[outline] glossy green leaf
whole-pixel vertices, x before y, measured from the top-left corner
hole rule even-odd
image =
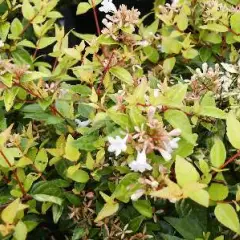
[[[188,217],[183,218],[165,217],[164,220],[165,220],[173,226],[184,238],[185,239],[194,240],[198,237],[202,237],[203,229],[199,222],[192,218]],[[191,229],[191,231],[188,230]],[[173,239],[175,240],[174,237]],[[193,222],[194,220],[194,224]]]
[[[146,200],[136,200],[138,201],[133,201],[133,205],[136,210],[142,215],[149,218],[152,218],[152,211],[153,213],[152,207],[150,201]]]
[[[49,202],[54,203],[60,205],[62,205],[63,199],[60,198],[55,196],[51,196],[46,194],[35,194],[31,196],[36,200],[40,202]]]
[[[157,63],[159,59],[159,54],[157,50],[158,49],[156,49],[151,46],[147,46],[143,48],[144,53],[148,59],[150,61],[154,63]]]
[[[143,216],[139,216],[133,219],[129,222],[129,229],[133,231],[133,232],[137,232],[141,225],[144,219],[144,218]]]

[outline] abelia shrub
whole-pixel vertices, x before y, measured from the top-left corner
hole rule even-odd
[[[209,240],[238,239],[240,232],[239,214],[240,188],[239,182],[240,136],[240,61],[239,53],[240,35],[240,0],[181,0],[166,4],[164,0],[156,0],[152,12],[144,16],[134,7],[130,9],[123,5],[117,8],[112,0],[80,2],[76,14],[83,14],[92,8],[94,13],[92,20],[96,25],[96,35],[63,30],[58,0],[0,0],[0,190],[0,229],[1,239],[72,239],[109,239],[137,240],[142,239],[170,239]],[[72,34],[79,38],[79,44],[70,48],[67,41]],[[154,14],[154,21],[146,26],[145,19]],[[98,19],[98,10],[106,14],[104,19]]]

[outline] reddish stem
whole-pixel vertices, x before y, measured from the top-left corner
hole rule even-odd
[[[227,165],[234,161],[236,158],[240,157],[240,151],[238,151],[238,152],[227,160],[224,164],[220,166],[220,169],[224,169]]]
[[[95,0],[91,0],[92,5],[93,7],[93,11],[95,23],[97,31],[97,34],[100,35],[101,34],[101,30],[100,29],[98,17],[96,9]]]
[[[18,184],[21,191],[24,196],[26,195],[26,192],[17,174],[16,170],[17,169],[13,170],[13,174]],[[0,150],[0,153],[5,161],[6,161],[7,165],[11,168],[12,166],[5,154],[1,151],[3,150]]]
[[[109,71],[111,62],[114,54],[114,53],[113,51],[110,57],[107,65],[104,69],[102,77],[98,86],[97,91],[98,96],[99,96],[101,92],[100,93],[101,87],[103,84],[103,82],[107,72]]]
[[[50,108],[52,112],[56,115],[56,114],[60,116],[61,118],[65,119],[65,117],[58,111],[54,105],[51,105]]]
[[[232,156],[223,164],[219,167],[219,169],[223,169],[229,164],[236,160],[236,158],[240,157],[240,149],[237,153]],[[212,178],[215,178],[218,172],[213,172],[212,174]]]
[[[36,48],[33,55],[33,59],[35,60],[39,49],[38,48],[37,46]]]

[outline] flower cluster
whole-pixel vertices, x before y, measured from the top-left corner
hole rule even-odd
[[[136,9],[132,8],[133,9],[128,9],[126,5],[120,5],[119,9],[117,11],[113,11],[114,6],[112,2],[107,2],[109,3],[104,5],[106,10],[110,10],[108,12],[112,13],[112,15],[107,14],[103,20],[102,21],[105,27],[102,31],[102,33],[110,36],[114,39],[117,40],[121,38],[130,38],[132,37],[128,34],[131,33],[135,30],[136,23],[137,25],[139,21],[140,12]],[[123,32],[121,36],[119,36],[119,30],[122,30]],[[130,41],[131,39],[127,40]]]
[[[181,133],[181,129],[175,129],[169,132],[166,130],[161,122],[153,117],[152,112],[150,116],[149,114],[149,121],[146,128],[143,127],[141,130],[138,126],[134,129],[138,132],[133,135],[133,138],[136,142],[137,147],[140,148],[146,148],[146,152],[150,153],[151,152],[156,150],[157,151],[161,154],[163,158],[167,161],[171,160],[173,151],[178,148],[178,142],[180,139],[179,137]]]
[[[218,93],[220,90],[221,84],[220,77],[222,73],[219,64],[215,64],[215,66],[213,67],[209,67],[207,63],[203,63],[202,65],[202,69],[198,68],[195,70],[195,74],[192,75],[190,82],[191,92],[189,98],[190,99],[198,99],[208,91],[213,91],[211,92]]]
[[[227,5],[226,3],[218,1],[219,0],[208,0],[206,1],[200,1],[201,6],[202,4],[203,13],[202,11],[203,15],[202,16],[205,23],[211,22],[216,21],[214,22],[220,23],[227,24],[228,14],[232,13],[239,12],[239,9],[236,7]]]

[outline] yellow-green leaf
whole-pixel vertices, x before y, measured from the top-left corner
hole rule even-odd
[[[123,82],[129,85],[132,85],[133,84],[133,80],[131,74],[125,69],[121,67],[117,66],[116,67],[112,67],[110,70],[110,73],[119,79]]]
[[[39,170],[37,171],[43,172],[47,166],[48,162],[48,158],[46,150],[42,148],[38,153],[35,159],[34,163],[35,167]]]
[[[200,27],[200,28],[209,30],[217,32],[226,32],[228,31],[228,27],[226,27],[226,26],[215,23],[209,23],[209,24],[201,26]]]
[[[183,158],[177,155],[175,165],[175,170],[177,181],[178,184],[183,187],[185,185],[195,182],[197,182],[200,178],[199,174],[196,169],[192,166],[192,164],[187,161]]]
[[[91,5],[89,3],[85,2],[80,2],[78,5],[76,14],[78,15],[86,13],[90,8],[91,10]]]
[[[65,153],[64,157],[69,160],[72,161],[77,161],[79,159],[80,155],[80,153],[77,148],[73,147],[73,145],[72,145],[74,141],[73,137],[69,134],[66,142],[65,149]]]
[[[4,91],[3,98],[6,110],[7,111],[8,111],[13,107],[15,98],[19,90],[18,88],[14,88],[12,89],[7,89]]]
[[[76,182],[82,183],[86,183],[89,179],[89,177],[88,173],[80,169],[79,169],[75,171],[71,174],[66,175],[68,176],[68,177]]]
[[[24,0],[23,3],[22,7],[22,11],[24,18],[30,21],[34,18],[35,12],[33,7],[29,2],[29,0]]]
[[[192,192],[190,192],[188,196],[194,201],[203,206],[208,207],[209,205],[209,194],[206,190],[202,189]]]
[[[170,74],[174,67],[176,62],[176,58],[174,57],[170,57],[172,58],[165,59],[163,63],[163,70],[166,75],[169,74]]]
[[[228,195],[229,189],[228,191],[228,187],[222,184],[218,183],[212,183],[209,188],[208,190],[210,197],[211,200],[216,201],[221,201],[225,199]]]
[[[240,134],[237,133],[240,133],[240,122],[238,121],[233,113],[229,113],[227,117],[227,122],[226,120],[227,126],[227,135],[230,142],[234,148],[239,149],[240,149]]]
[[[6,223],[8,224],[12,224],[14,221],[16,216],[19,211],[23,210],[29,206],[22,204],[21,203],[19,198],[18,198],[11,203],[2,211],[1,216],[2,220]]]
[[[211,162],[214,167],[218,168],[223,164],[224,164],[226,157],[226,151],[225,147],[223,143],[220,139],[215,139],[215,141],[213,147],[211,149],[210,156]]]
[[[28,230],[26,225],[21,221],[19,221],[16,226],[15,229],[13,236],[14,236],[14,239],[19,240],[25,240],[27,238],[27,234]]]
[[[54,37],[42,37],[38,42],[37,44],[38,48],[38,49],[42,49],[52,44],[56,41],[56,38]]]
[[[119,204],[115,202],[108,202],[104,204],[104,206],[98,214],[96,220],[95,218],[95,222],[98,222],[104,219],[105,218],[110,216],[114,214],[118,211],[119,207]]]
[[[188,25],[188,18],[186,14],[182,11],[176,18],[178,28],[182,31],[185,31],[187,29]]]
[[[230,19],[230,22],[232,30],[238,34],[240,34],[240,12],[237,12],[233,14]]]
[[[86,163],[86,167],[90,170],[93,170],[94,168],[94,160],[90,152],[88,152],[87,155]]]
[[[220,203],[216,206],[214,213],[218,221],[228,228],[235,232],[239,234],[240,232],[240,226],[238,216],[235,210],[230,204]]]

